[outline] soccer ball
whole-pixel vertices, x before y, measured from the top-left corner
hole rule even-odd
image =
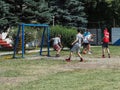
[[[86,54],[88,52],[85,50],[81,53]]]

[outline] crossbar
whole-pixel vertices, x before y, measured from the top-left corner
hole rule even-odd
[[[25,26],[37,26],[44,27],[48,27],[50,25],[46,24],[27,24],[23,23],[18,25],[20,25],[20,26],[24,25]]]

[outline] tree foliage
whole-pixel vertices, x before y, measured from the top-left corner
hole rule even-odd
[[[107,24],[107,25],[111,24],[109,23],[111,18],[110,14],[111,16],[110,11],[110,6],[109,8],[110,4],[104,0],[90,0],[85,2],[86,9],[85,9],[88,16],[88,22],[89,20],[88,27],[91,28],[89,27],[93,28],[97,27],[95,28],[100,28],[105,25]]]
[[[82,1],[85,3],[85,10],[88,17],[88,23],[89,21],[88,26],[88,28],[93,26],[94,27],[100,28],[101,27],[105,25],[109,26],[107,27],[111,27],[116,26],[113,24],[118,24],[116,25],[120,26],[119,22],[120,20],[119,15],[120,17],[120,0],[86,0]]]
[[[120,26],[120,0],[113,0],[111,3],[111,8],[110,6],[111,10],[112,13],[111,14],[113,21],[113,22],[115,25],[113,26]]]
[[[9,4],[5,3],[4,1],[0,1],[0,29],[2,29],[7,28],[4,26],[7,26],[9,22]]]
[[[51,0],[50,2],[51,12],[54,14],[55,18],[55,22],[56,24],[60,24],[64,26],[79,26],[83,23],[87,23],[86,14],[84,12],[84,8],[83,4],[84,5],[81,1],[82,0],[55,0],[57,1]]]
[[[8,26],[15,25],[19,23],[45,23],[52,24],[52,17],[55,16],[54,20],[55,22],[55,24],[57,24],[65,26],[71,26],[76,27],[80,26],[80,27],[84,25],[89,28],[99,28],[104,25],[111,26],[109,27],[116,26],[113,24],[117,24],[115,25],[120,26],[120,0],[0,0],[0,31],[6,29]]]
[[[47,1],[46,3],[44,0],[2,0],[4,1],[0,1],[0,5],[1,3],[0,8],[1,16],[0,23],[3,23],[1,24],[0,25],[0,26],[5,25],[5,26],[8,25],[14,25],[20,23],[33,23],[34,20],[36,24],[37,23],[49,23],[50,21],[51,16],[50,11],[48,7]]]

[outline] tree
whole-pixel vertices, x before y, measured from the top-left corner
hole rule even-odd
[[[111,18],[112,14],[111,13],[110,2],[109,2],[105,0],[88,0],[90,1],[86,0],[84,1],[85,5],[85,9],[86,13],[88,16],[88,23],[89,21],[88,26],[90,28],[100,28],[105,25],[109,26],[110,28],[111,26]]]
[[[11,7],[11,11],[14,15],[18,17],[19,21],[17,22],[25,22],[30,23],[31,21],[35,21],[39,23],[47,23],[45,22],[49,23],[50,13],[49,14],[49,9],[47,3],[43,0],[8,0],[10,1],[6,0],[7,3],[10,3]]]
[[[57,0],[55,1],[53,0],[48,1],[50,2],[51,11],[55,17],[55,22],[56,24],[60,24],[64,26],[76,26],[76,27],[80,26],[84,23],[87,23],[86,14],[84,12],[84,6],[82,5],[84,5],[81,1],[83,0]]]
[[[9,16],[9,4],[5,3],[4,1],[0,1],[0,31],[2,31],[7,27],[9,23],[9,19],[7,18],[9,18],[8,14]]]
[[[33,23],[33,21],[36,23],[50,23],[51,17],[51,15],[49,11],[50,11],[48,7],[48,3],[44,0],[4,0],[0,1],[0,27],[1,30],[0,31],[4,29],[6,30],[9,26],[13,26],[18,24],[19,23]]]
[[[116,26],[120,26],[120,0],[113,0],[111,3],[111,7],[110,5],[111,9],[111,13],[112,12],[111,16],[111,20],[113,23],[114,28]]]

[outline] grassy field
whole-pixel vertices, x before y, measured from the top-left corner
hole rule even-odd
[[[72,61],[73,62],[68,63],[62,60],[54,60],[50,59],[50,60],[43,58],[35,60],[35,59],[30,60],[26,59],[8,59],[4,60],[4,57],[1,57],[0,60],[0,90],[120,90],[120,64],[116,63],[118,64],[116,65],[111,68],[96,68],[90,69],[89,67],[84,69],[79,67],[82,66],[86,65],[85,63],[81,63],[76,60]],[[100,58],[101,56],[101,47],[92,47],[93,54],[91,55],[82,55],[85,57],[96,58]],[[113,62],[116,57],[119,61],[120,53],[120,47],[114,46],[110,46],[111,53],[113,60]],[[68,56],[69,52],[70,51],[62,51],[61,55],[64,56]],[[56,53],[54,51],[50,53],[53,55]],[[88,65],[91,62],[87,62]],[[92,63],[97,62],[99,61],[95,61]]]

